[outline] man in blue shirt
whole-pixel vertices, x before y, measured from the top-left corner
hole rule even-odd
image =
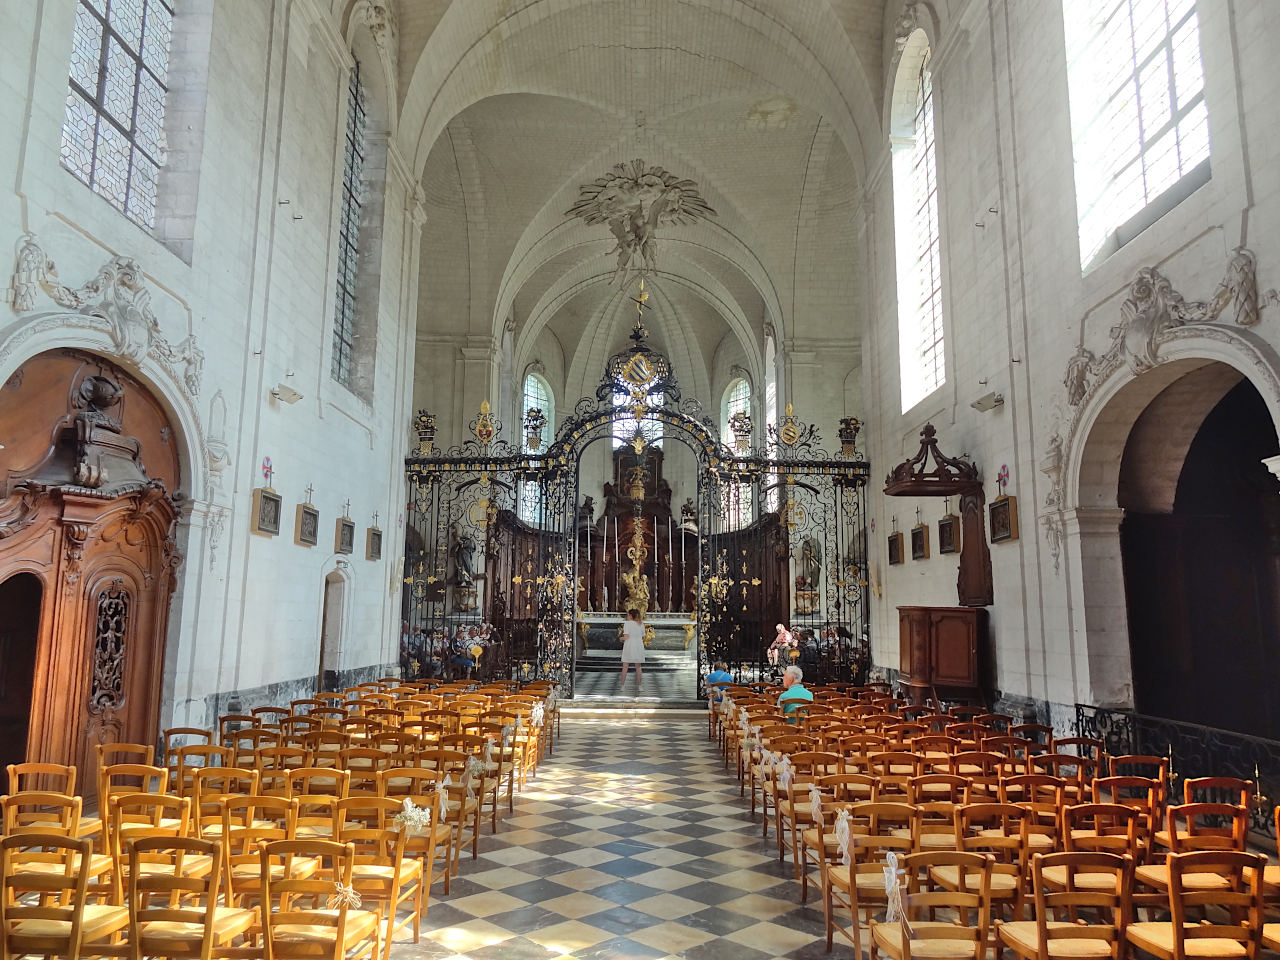
[[[706,677],[706,687],[709,695],[714,703],[718,703],[722,700],[724,684],[733,683],[733,675],[727,671],[727,664],[722,661],[718,661],[713,664],[714,668]]]
[[[783,683],[784,689],[778,699],[778,705],[782,712],[788,716],[788,722],[794,722],[790,715],[794,713],[798,704],[812,702],[814,698],[812,692],[803,686],[803,673],[800,667],[792,665],[787,667],[783,675]]]

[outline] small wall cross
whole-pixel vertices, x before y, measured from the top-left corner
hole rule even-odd
[[[344,503],[344,507],[343,518],[349,518],[350,506],[351,502],[349,497]]]

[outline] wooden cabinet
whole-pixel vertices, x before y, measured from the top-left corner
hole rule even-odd
[[[900,624],[900,663],[901,679],[916,704],[935,691],[939,696],[984,699],[983,669],[986,661],[986,609],[971,607],[942,607],[900,606],[899,610]]]

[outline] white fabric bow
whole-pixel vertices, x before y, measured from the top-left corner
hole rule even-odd
[[[890,923],[904,919],[905,915],[899,878],[903,872],[899,868],[898,858],[895,852],[890,851],[887,855],[883,872],[887,903],[886,922]]]
[[[850,850],[851,834],[850,816],[847,809],[841,809],[837,816],[834,829],[835,837],[841,853],[841,862],[844,867],[848,868],[851,864]]]
[[[817,784],[811,784],[809,792],[810,810],[812,821],[820,831],[823,825],[822,796]]]

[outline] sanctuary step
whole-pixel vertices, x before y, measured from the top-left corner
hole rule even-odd
[[[664,651],[650,649],[646,651],[643,667],[645,671],[663,672],[674,671],[696,671],[697,663],[697,650],[686,651]],[[617,673],[621,666],[621,650],[607,650],[601,651],[588,649],[579,653],[576,663],[576,669],[580,672],[608,672]]]

